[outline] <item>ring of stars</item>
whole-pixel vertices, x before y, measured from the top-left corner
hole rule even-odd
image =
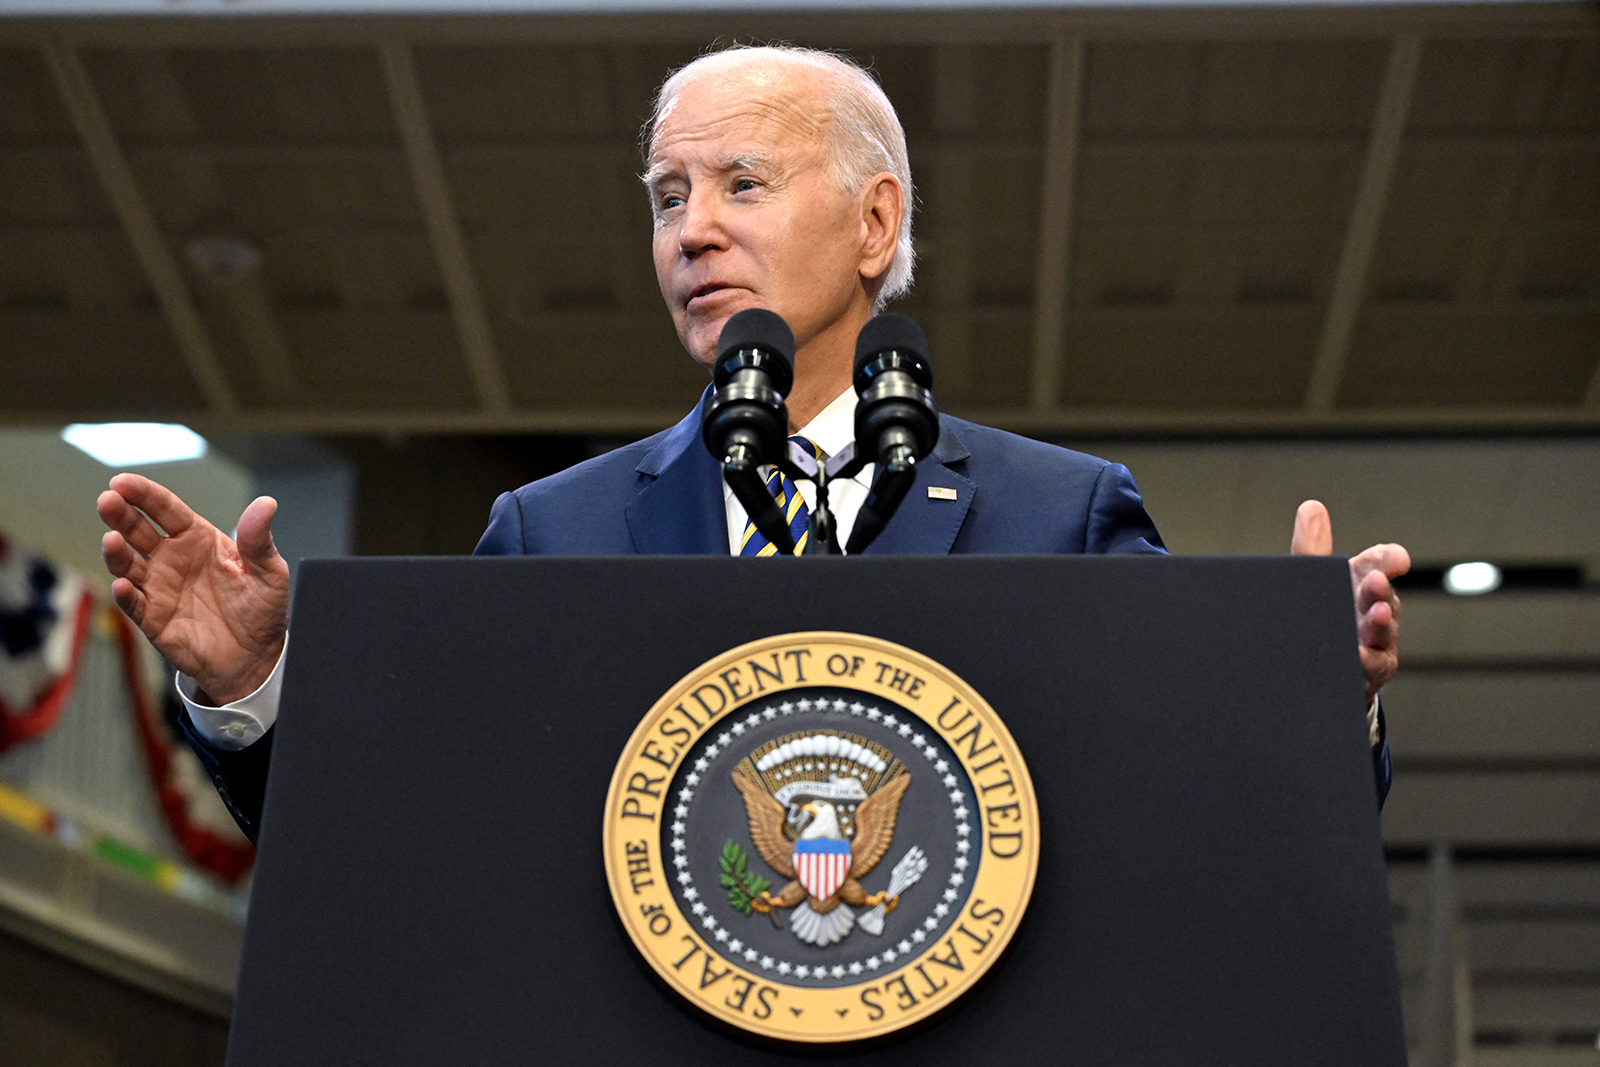
[[[915,728],[912,716],[898,717],[855,701],[803,699],[768,705],[724,726],[698,758],[678,791],[670,847],[680,893],[707,938],[723,946],[726,953],[753,968],[803,980],[845,979],[890,966],[898,959],[913,954],[957,904],[967,879],[972,830],[959,779],[933,742]],[[907,937],[864,960],[829,966],[796,964],[758,951],[746,944],[717,919],[695,885],[690,869],[684,832],[689,803],[712,761],[744,734],[764,722],[815,710],[842,713],[880,723],[905,737],[925,759],[948,792],[957,833],[955,866],[933,909]]]

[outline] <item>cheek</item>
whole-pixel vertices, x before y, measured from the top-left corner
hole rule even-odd
[[[659,287],[664,297],[670,298],[672,270],[676,262],[676,243],[666,228],[658,228],[654,233],[652,241],[652,257]]]
[[[832,267],[831,273],[836,273],[842,264],[858,260],[861,247],[860,221],[833,195],[817,197],[808,215],[800,221],[797,232],[807,251],[807,267],[818,274],[826,267]]]

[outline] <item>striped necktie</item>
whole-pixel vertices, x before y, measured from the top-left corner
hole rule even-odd
[[[800,555],[804,550],[808,537],[809,511],[793,480],[775,464],[770,469],[766,479],[767,488],[774,496],[788,523],[791,536],[796,545],[795,554]],[[777,555],[777,547],[769,540],[747,519],[741,542],[740,557]],[[814,443],[802,436],[791,436],[788,441],[799,445],[820,459],[820,451]]]

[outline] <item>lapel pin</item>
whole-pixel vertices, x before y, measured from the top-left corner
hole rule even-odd
[[[928,489],[928,498],[932,500],[957,501],[957,490],[953,488],[930,486]]]

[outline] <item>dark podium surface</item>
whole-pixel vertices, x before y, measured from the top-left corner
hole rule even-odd
[[[915,1063],[1404,1065],[1398,981],[1346,566],[1341,559],[963,557],[764,560],[693,558],[364,560],[307,562],[302,570],[229,1052],[229,1064],[763,1063],[821,1057]],[[1008,955],[980,988],[921,1030],[838,1051],[790,1050],[718,1027],[657,983],[616,921],[601,862],[601,822],[611,771],[636,723],[677,680],[710,658],[754,638],[805,630],[860,632],[911,647],[963,676],[1002,716],[1028,761],[1042,813],[1042,864],[1028,916]]]

